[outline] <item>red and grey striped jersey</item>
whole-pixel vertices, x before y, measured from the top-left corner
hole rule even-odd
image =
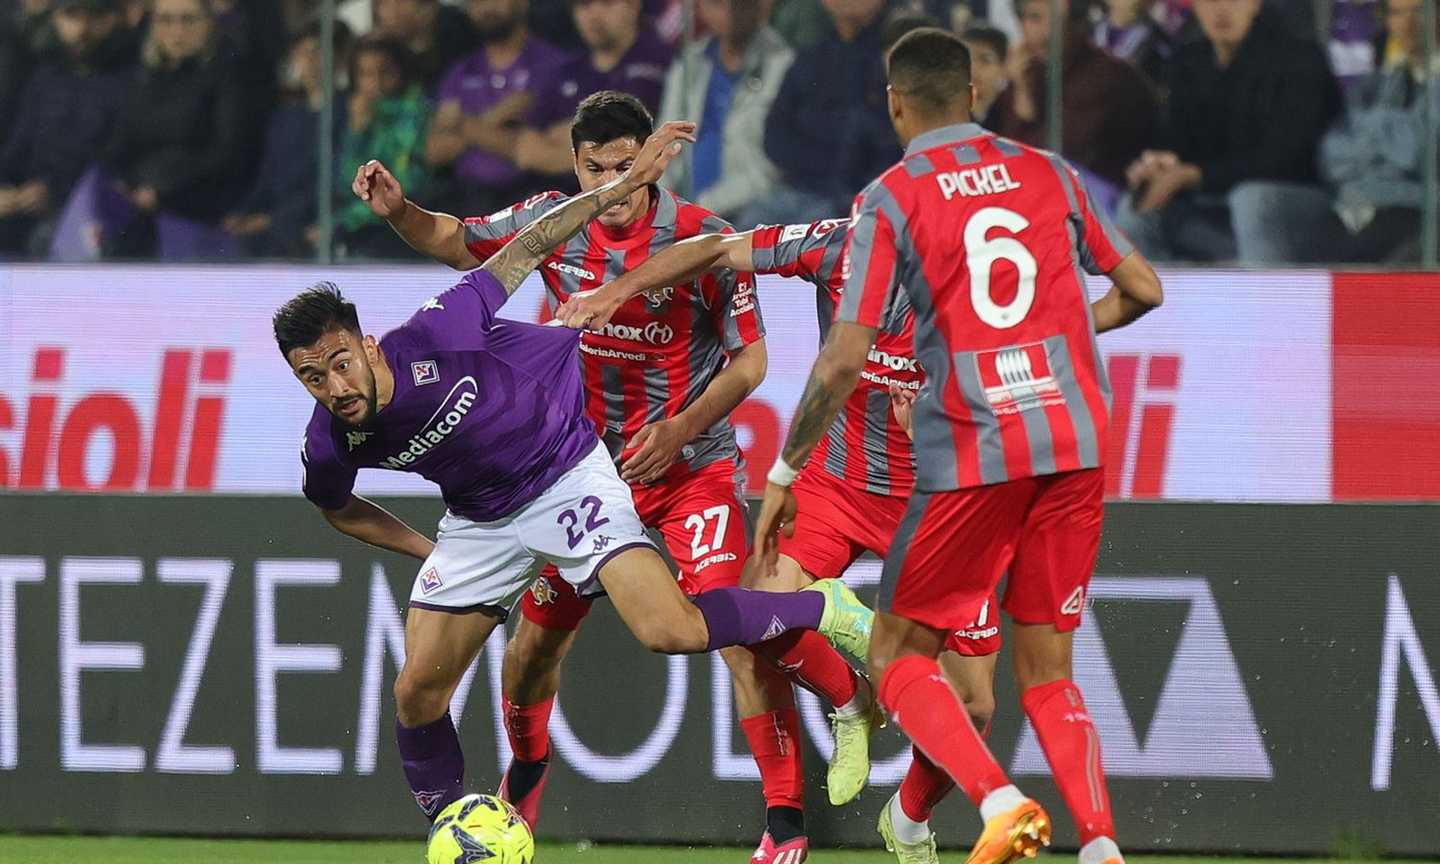
[[[1131,250],[1129,242],[1098,212],[1075,171],[1054,155],[992,135],[973,123],[932,130],[912,141],[904,157],[858,195],[845,261],[845,288],[837,319],[879,327],[903,295],[915,315],[914,346],[928,377],[913,411],[919,490],[944,491],[1100,466],[1104,452],[1111,390],[1099,354],[1083,273],[1109,273]]]
[[[867,492],[896,497],[908,497],[914,485],[915,464],[911,440],[895,420],[890,406],[889,385],[893,383],[918,392],[925,378],[913,352],[912,317],[902,297],[882,324],[856,388],[813,453],[810,464],[822,466],[823,470]],[[755,272],[805,279],[815,285],[821,344],[827,336],[843,289],[842,261],[850,220],[842,219],[784,226],[760,226],[752,232],[752,261]]]
[[[762,338],[764,331],[751,274],[711,273],[695,281],[646,292],[623,305],[602,332],[584,332],[580,346],[589,410],[611,454],[621,461],[632,453],[623,446],[647,423],[673,417],[694,402],[725,365],[726,355]],[[698,234],[733,231],[730,225],[707,210],[660,189],[647,216],[620,230],[593,222],[545,259],[539,271],[556,306],[577,291],[598,288],[671,244]],[[486,217],[465,220],[467,248],[482,261],[496,252],[523,228],[567,199],[560,192],[543,193]],[[688,443],[666,479],[673,479],[725,459],[740,459],[733,426],[724,418]]]

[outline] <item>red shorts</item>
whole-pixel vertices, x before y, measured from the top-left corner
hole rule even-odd
[[[882,558],[887,555],[905,512],[908,498],[866,492],[822,469],[803,472],[792,487],[797,503],[796,525],[793,537],[780,537],[779,552],[797,562],[806,573],[818,579],[839,577],[867,550]],[[945,644],[945,649],[967,656],[986,656],[998,652],[1001,646],[997,604],[992,594],[975,608],[953,620],[949,626],[954,627]]]
[[[907,498],[867,492],[817,467],[802,473],[792,487],[797,503],[795,531],[792,537],[780,536],[779,552],[796,561],[804,571],[818,579],[839,577],[867,550],[884,559],[905,513]]]
[[[650,486],[631,486],[637,512],[645,526],[658,530],[679,570],[678,583],[687,596],[694,596],[716,587],[738,586],[749,547],[750,532],[740,470],[733,462],[723,461],[705,467],[682,478]],[[591,602],[579,599],[570,585],[557,577],[554,568],[547,565],[522,600],[522,615],[547,629],[575,630],[588,612]]]
[[[936,628],[951,629],[991,597],[1004,573],[1010,573],[1003,606],[1013,619],[1022,624],[1052,624],[1062,632],[1077,628],[1084,605],[1084,597],[1098,554],[1103,518],[1103,469],[1088,469],[945,492],[914,494],[883,571],[880,606],[884,610]]]

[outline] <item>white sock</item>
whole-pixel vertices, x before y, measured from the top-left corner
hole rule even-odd
[[[991,792],[985,797],[980,806],[981,819],[987,822],[993,818],[1017,807],[1029,799],[1014,785],[1006,785]]]
[[[836,706],[836,712],[839,716],[849,719],[855,718],[863,715],[868,707],[868,700],[864,691],[864,682],[856,675],[856,692],[849,701],[842,705]]]
[[[1117,859],[1123,861],[1123,857],[1119,848],[1115,841],[1109,837],[1101,836],[1090,841],[1079,852],[1079,864],[1101,864],[1108,859]]]
[[[889,803],[892,825],[897,841],[906,844],[923,843],[930,835],[931,831],[927,821],[917,822],[909,818],[901,805],[900,797],[898,793],[893,796]]]

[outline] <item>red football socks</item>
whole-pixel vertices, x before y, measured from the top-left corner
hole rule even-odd
[[[1079,690],[1072,681],[1063,679],[1031,688],[1022,694],[1022,703],[1049,763],[1062,796],[1074,818],[1082,846],[1098,836],[1114,837],[1113,817],[1102,767],[1100,741]]]
[[[912,762],[899,787],[900,805],[907,817],[916,822],[927,822],[933,810],[955,785],[951,777],[938,767],[916,747],[912,747]]]
[[[534,763],[545,759],[549,751],[548,721],[553,708],[554,696],[533,705],[522,706],[511,703],[508,698],[503,698],[503,715],[506,732],[516,761]]]
[[[845,705],[855,697],[857,685],[857,673],[825,638],[813,630],[790,632],[761,644],[760,649],[783,665],[783,670],[791,680],[822,696],[836,707]]]
[[[763,792],[768,807],[787,807],[803,809],[803,767],[800,746],[798,714],[794,708],[776,710],[741,720],[742,728],[760,772]]]
[[[983,742],[956,694],[943,677],[938,663],[933,659],[917,655],[906,655],[889,664],[880,683],[879,701],[896,723],[928,757],[960,786],[977,806],[990,791],[1010,784],[1008,779]]]

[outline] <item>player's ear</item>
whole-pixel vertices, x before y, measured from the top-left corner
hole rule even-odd
[[[371,365],[378,363],[379,357],[378,343],[372,335],[365,335],[362,340],[363,349],[368,360]]]

